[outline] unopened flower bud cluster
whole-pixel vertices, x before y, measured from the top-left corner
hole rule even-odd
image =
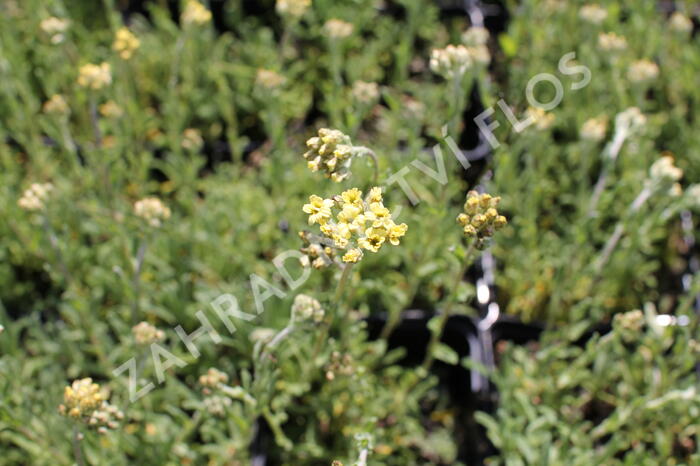
[[[139,39],[126,27],[121,27],[116,33],[113,45],[113,50],[117,52],[120,57],[124,60],[130,59],[136,49],[138,49],[140,45]]]
[[[165,333],[161,330],[150,324],[147,322],[143,321],[132,328],[132,332],[135,342],[140,345],[149,345],[153,343],[157,343],[163,341],[165,338]]]
[[[322,321],[325,313],[319,301],[312,297],[304,294],[300,294],[295,297],[292,307],[292,316],[295,321],[311,321],[317,323]]]
[[[497,208],[500,201],[500,197],[493,197],[486,193],[480,194],[475,191],[470,191],[467,196],[464,206],[464,212],[459,214],[456,220],[463,228],[463,232],[467,237],[476,239],[478,247],[484,246],[486,240],[493,236],[496,231],[504,227],[507,223],[505,216],[499,214]]]
[[[330,362],[326,367],[326,379],[330,381],[334,380],[337,375],[341,375],[348,376],[353,374],[355,371],[353,356],[348,353],[342,354],[335,350],[331,355]]]
[[[336,182],[341,182],[350,175],[349,169],[352,157],[354,152],[350,137],[340,131],[326,128],[320,128],[317,136],[308,139],[306,143],[308,150],[303,156],[307,161],[307,166],[312,172],[323,171],[325,176]]]

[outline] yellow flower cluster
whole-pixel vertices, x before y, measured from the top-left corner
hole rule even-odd
[[[96,64],[87,64],[80,67],[79,71],[78,84],[83,87],[87,87],[94,90],[100,89],[112,83],[111,69],[110,65],[104,62],[98,65]]]
[[[182,23],[187,25],[192,24],[196,24],[200,25],[208,22],[211,20],[212,16],[211,12],[197,0],[188,0],[181,16]]]
[[[142,345],[147,345],[163,341],[165,338],[165,333],[161,330],[150,324],[144,321],[143,321],[132,328],[132,333],[137,344]]]
[[[307,140],[306,144],[309,150],[303,155],[307,162],[308,168],[313,172],[323,170],[326,177],[331,179],[336,182],[340,182],[349,176],[349,168],[354,151],[350,137],[338,130],[334,130],[326,128],[322,128],[318,130],[318,135]]]
[[[598,39],[598,47],[602,50],[608,52],[619,52],[625,50],[627,47],[627,42],[625,37],[612,32],[609,33],[600,33]]]
[[[382,192],[380,187],[373,187],[365,200],[361,191],[355,187],[331,199],[324,199],[315,195],[310,196],[309,203],[303,206],[303,211],[309,215],[309,224],[319,223],[322,234],[332,241],[333,247],[346,251],[342,258],[342,262],[357,263],[363,256],[363,250],[377,252],[387,242],[397,246],[400,242],[400,238],[404,236],[407,230],[407,225],[403,223],[398,225],[393,221],[391,213],[383,204]],[[333,208],[338,209],[333,219]]]
[[[49,193],[53,190],[53,185],[50,183],[39,184],[41,183],[33,183],[29,188],[25,190],[22,196],[18,201],[19,207],[25,210],[32,211],[40,210],[44,208],[45,202],[48,198]]]
[[[467,196],[464,206],[464,212],[459,214],[456,220],[463,228],[464,234],[468,237],[477,239],[477,247],[483,247],[486,240],[494,235],[495,231],[504,227],[507,223],[506,218],[497,211],[497,207],[500,201],[500,197],[493,197],[486,193],[480,194],[475,191],[470,191]]]
[[[127,27],[121,27],[116,33],[113,45],[113,50],[117,52],[122,59],[126,60],[130,59],[134,51],[140,47],[140,41]]]
[[[161,226],[162,222],[170,217],[171,213],[169,208],[163,204],[163,203],[160,199],[153,197],[147,197],[136,202],[134,206],[134,211],[136,215],[146,220],[148,224],[154,227],[158,227]]]
[[[283,16],[288,16],[294,18],[298,18],[302,16],[307,10],[311,5],[311,0],[276,0],[276,9],[277,13]]]
[[[59,410],[60,414],[79,419],[87,419],[99,408],[100,408],[105,400],[101,392],[101,387],[97,384],[93,382],[91,378],[83,378],[72,382],[71,386],[65,387],[63,404],[59,405]]]

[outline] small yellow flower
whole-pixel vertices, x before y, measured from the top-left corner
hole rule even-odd
[[[600,24],[607,18],[608,14],[607,10],[597,4],[588,4],[581,7],[579,11],[579,17],[583,20],[596,25]]]
[[[309,198],[309,203],[303,206],[303,212],[310,214],[308,221],[310,225],[317,223],[320,225],[324,225],[331,217],[331,209],[334,205],[334,201],[331,199],[324,199],[316,195],[311,195]]]
[[[659,68],[657,64],[649,60],[643,59],[634,62],[629,66],[627,75],[629,80],[635,83],[649,82],[655,80],[659,74]]]
[[[592,118],[586,121],[581,128],[580,135],[582,139],[588,140],[596,142],[600,141],[605,138],[607,130],[607,119],[604,117],[599,117],[597,118]]]
[[[188,0],[181,16],[181,20],[183,24],[188,25],[192,24],[201,25],[210,21],[212,17],[212,13],[197,0]]]
[[[81,86],[96,90],[100,89],[112,83],[111,69],[110,65],[105,62],[98,65],[96,64],[87,64],[80,67],[79,71],[78,84]]]
[[[124,60],[130,59],[136,49],[138,49],[140,45],[139,39],[126,27],[122,27],[116,31],[113,47],[113,50],[117,52],[120,57]]]
[[[353,83],[352,92],[352,97],[357,101],[364,104],[368,104],[376,101],[379,97],[379,87],[377,83],[371,82],[357,81]]]
[[[342,258],[342,261],[348,263],[356,263],[362,258],[363,254],[360,248],[352,248],[345,253]]]

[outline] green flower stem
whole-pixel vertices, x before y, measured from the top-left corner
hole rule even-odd
[[[357,156],[361,157],[367,155],[372,161],[374,170],[373,175],[373,186],[377,186],[379,178],[379,164],[377,155],[374,151],[364,146],[355,146],[354,149]]]
[[[462,266],[457,274],[449,296],[446,302],[436,330],[431,332],[431,338],[427,347],[425,358],[421,367],[427,375],[434,360],[434,350],[437,345],[452,311],[452,308],[456,300],[459,286],[462,280],[473,260],[474,254],[476,250],[476,241],[472,240],[466,253]]]
[[[45,214],[42,215],[43,219],[43,226],[49,240],[51,247],[54,251],[58,265],[63,276],[65,282],[68,283],[71,281],[69,270],[65,262],[61,251],[59,247],[57,238],[50,223],[48,216]]]
[[[134,297],[132,305],[132,313],[131,318],[132,324],[136,324],[138,319],[139,309],[140,287],[140,278],[148,245],[148,242],[146,238],[142,238],[137,252],[136,261],[134,268],[134,275],[132,281],[132,289],[134,293]]]
[[[80,433],[76,424],[73,428],[72,441],[73,451],[76,462],[78,466],[86,466],[83,458],[82,451],[80,444]]]
[[[344,267],[341,276],[339,280],[333,300],[336,309],[336,314],[337,314],[344,309],[341,305],[345,289],[353,267],[353,263],[347,263]],[[323,343],[326,339],[328,335],[332,321],[325,324],[319,334],[315,344],[310,362],[313,365],[320,352]],[[334,317],[331,314],[331,319]]]
[[[99,119],[97,110],[96,99],[94,92],[90,91],[89,96],[89,114],[94,136],[95,143],[98,148],[102,146],[102,135],[99,126]]]

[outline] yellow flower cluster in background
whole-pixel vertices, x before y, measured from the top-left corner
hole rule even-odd
[[[464,206],[464,212],[459,214],[456,220],[463,228],[464,234],[468,237],[477,239],[477,247],[484,247],[486,240],[494,235],[495,231],[500,229],[507,224],[506,218],[498,212],[497,207],[500,201],[500,197],[493,197],[488,193],[480,194],[475,191],[470,191],[467,196]]]
[[[181,16],[182,23],[186,25],[193,24],[201,25],[210,21],[212,17],[211,12],[197,0],[188,0]]]
[[[318,135],[307,140],[306,144],[309,150],[303,155],[307,162],[307,166],[312,172],[323,171],[325,176],[336,182],[340,182],[349,176],[349,167],[353,153],[353,148],[350,137],[338,130],[334,130],[326,128],[322,128],[318,130]]]
[[[333,247],[346,251],[342,258],[342,262],[357,263],[363,256],[363,250],[377,252],[387,242],[397,246],[400,242],[400,238],[404,236],[407,230],[407,224],[396,224],[393,219],[390,210],[384,206],[381,188],[375,186],[363,200],[363,192],[356,188],[352,188],[331,199],[324,199],[315,195],[310,196],[309,203],[303,206],[303,211],[309,215],[309,224],[319,224],[322,234],[331,240]]]
[[[48,114],[60,115],[68,113],[69,109],[68,103],[64,97],[60,94],[55,94],[43,104],[43,111]]]
[[[113,50],[117,52],[122,59],[127,60],[132,56],[134,51],[140,47],[140,41],[127,27],[121,27],[116,33],[113,45]]]
[[[275,5],[277,13],[283,16],[288,16],[294,18],[298,18],[302,16],[308,9],[311,5],[311,0],[277,0]]]
[[[140,345],[149,345],[153,343],[162,342],[165,338],[165,333],[161,330],[150,324],[147,322],[143,321],[132,328],[132,332],[135,342]]]
[[[104,62],[98,65],[96,64],[88,64],[81,66],[79,70],[78,84],[83,87],[87,87],[94,90],[100,89],[112,83],[111,67],[108,63]]]
[[[467,47],[463,45],[449,45],[443,49],[434,49],[431,54],[430,63],[430,69],[435,73],[447,79],[451,79],[457,76],[462,76],[472,65],[474,60],[471,53]]]
[[[70,24],[68,20],[55,17],[50,17],[40,21],[40,27],[44,33],[48,35],[53,44],[58,44],[64,41],[66,32]]]
[[[32,211],[40,210],[44,208],[45,202],[48,198],[49,193],[53,190],[53,185],[50,183],[35,183],[25,190],[22,196],[18,201],[19,207],[25,210]]]
[[[325,22],[323,28],[324,32],[329,38],[334,39],[342,39],[347,37],[351,35],[354,29],[353,24],[339,19],[330,19]]]
[[[93,382],[91,378],[77,379],[69,386],[65,387],[64,392],[64,401],[59,407],[59,412],[64,415],[74,418],[85,418],[90,416],[102,405],[104,398],[101,392],[101,387],[97,384]]]
[[[166,206],[163,203],[160,199],[153,197],[147,197],[136,202],[134,206],[134,211],[136,215],[146,220],[148,224],[154,227],[158,227],[161,226],[162,222],[170,217],[171,213],[170,209]]]

